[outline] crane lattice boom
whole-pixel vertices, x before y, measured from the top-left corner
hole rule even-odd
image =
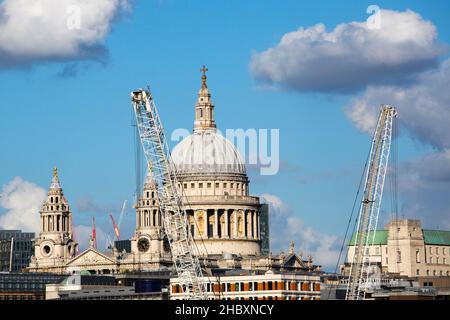
[[[170,246],[173,260],[184,295],[185,299],[205,299],[205,289],[202,280],[203,275],[196,253],[197,251],[191,234],[188,230],[188,224],[185,211],[183,209],[183,203],[181,194],[177,188],[178,184],[175,167],[171,159],[169,149],[155,103],[149,90],[140,89],[131,93],[132,102],[139,134],[146,159],[152,170],[159,200],[159,208],[163,219],[164,227]]]
[[[363,199],[360,208],[355,239],[353,259],[350,261],[351,265],[346,294],[346,300],[355,300],[364,299],[366,291],[364,287],[368,282],[370,269],[369,248],[370,244],[374,241],[382,198],[385,178],[387,169],[392,137],[393,120],[397,115],[396,111],[393,107],[386,105],[382,105],[377,125],[371,147],[365,179]]]

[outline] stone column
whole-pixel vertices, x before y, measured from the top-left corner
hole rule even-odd
[[[194,220],[194,238],[199,238],[199,228],[198,221],[197,217],[198,215],[196,210],[194,210],[194,216],[193,214]]]
[[[154,216],[153,209],[150,210],[149,208],[149,224],[150,226],[154,226],[156,222],[156,217]]]
[[[204,210],[204,223],[203,238],[206,239],[208,238],[208,228],[209,222],[208,211],[206,210]]]
[[[252,217],[251,210],[247,210],[246,214],[247,218],[247,223],[246,227],[247,233],[247,237],[248,239],[252,238]]]
[[[219,224],[218,209],[214,209],[214,235],[213,233],[214,238],[218,238],[219,232]]]
[[[260,219],[258,213],[256,216],[257,226],[256,224],[257,235],[257,239],[260,240]]]
[[[228,233],[229,227],[229,209],[224,209],[224,214],[223,212],[225,219],[225,227],[222,233],[222,237],[225,238],[229,238],[229,231]]]
[[[238,236],[238,213],[235,209],[233,213],[234,215],[234,224],[233,228],[234,232],[233,231],[234,237],[235,238],[239,237]]]
[[[159,209],[157,209],[156,218],[156,224],[157,226],[161,226],[162,222],[161,221],[161,217]]]
[[[257,239],[257,215],[256,211],[253,210],[252,212],[253,222],[253,238],[256,239]]]

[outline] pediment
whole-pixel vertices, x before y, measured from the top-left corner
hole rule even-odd
[[[288,268],[304,268],[305,266],[304,262],[295,254],[292,254],[287,257],[286,258],[283,264],[283,267]]]
[[[92,248],[90,248],[85,251],[71,260],[65,265],[68,267],[77,266],[81,266],[97,264],[115,264],[116,262],[115,260],[102,253],[101,253],[96,250]]]

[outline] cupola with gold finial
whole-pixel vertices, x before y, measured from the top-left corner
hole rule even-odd
[[[195,106],[195,111],[194,132],[209,130],[216,131],[216,126],[214,118],[214,106],[211,101],[211,95],[208,89],[206,80],[207,80],[206,72],[209,70],[204,66],[199,70],[202,72],[202,86],[198,94],[198,98],[197,102]]]

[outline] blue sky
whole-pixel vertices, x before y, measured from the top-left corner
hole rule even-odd
[[[17,176],[47,189],[50,183],[53,165],[57,165],[64,190],[73,210],[75,223],[89,225],[92,215],[96,216],[97,224],[106,232],[113,234],[106,210],[119,210],[124,199],[132,200],[134,189],[134,162],[129,91],[150,83],[167,132],[177,128],[192,128],[196,95],[201,83],[199,69],[204,63],[209,67],[208,82],[216,108],[216,120],[219,128],[280,128],[280,157],[283,163],[278,175],[260,177],[256,171],[250,169],[251,193],[276,195],[288,206],[291,214],[301,219],[304,225],[320,233],[342,237],[370,143],[369,136],[357,128],[344,111],[351,101],[361,95],[361,91],[343,93],[302,92],[280,88],[268,88],[256,80],[249,67],[252,54],[276,46],[284,34],[322,22],[330,32],[337,24],[367,20],[368,1],[148,1],[136,0],[131,10],[111,22],[112,30],[103,38],[108,54],[99,58],[65,60],[61,62],[51,60],[34,62],[29,66],[0,69],[0,165],[0,186],[6,185]],[[401,11],[410,9],[435,25],[440,43],[450,43],[450,3],[446,1],[376,1],[380,8]],[[404,129],[399,139],[399,161],[410,161],[433,152],[434,147],[415,138]],[[123,235],[130,236],[134,227],[134,212],[130,209],[123,226]],[[78,210],[77,202],[96,204],[98,210]],[[427,220],[429,228],[439,226],[441,221]],[[76,74],[64,75],[64,71],[76,70]],[[406,217],[417,213],[402,212]],[[288,240],[281,244],[287,248]]]

